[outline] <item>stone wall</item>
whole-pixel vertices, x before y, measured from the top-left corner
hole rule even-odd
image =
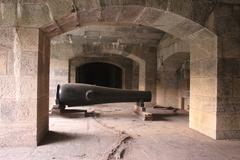
[[[39,40],[39,30],[37,29],[22,28],[8,27],[7,28],[1,27],[0,30],[1,34],[0,43],[0,62],[1,66],[0,77],[0,124],[1,128],[0,141],[0,146],[17,146],[18,144],[31,146],[37,144],[37,137],[36,139],[37,131],[37,118],[38,96],[37,92],[38,88],[38,77],[39,73],[38,66],[39,63],[38,58],[41,54],[38,50]],[[21,133],[21,136],[18,134]]]
[[[217,118],[216,128],[217,132],[217,139],[240,138],[240,22],[240,5],[229,5],[219,4],[214,11],[209,19],[208,26],[214,30],[219,35],[218,44],[219,51],[218,52],[218,77],[217,82],[218,86],[217,103],[217,112],[216,110]]]
[[[1,146],[22,145],[36,145],[48,130],[48,92],[49,52],[49,38],[65,33],[73,29],[91,24],[104,25],[130,25],[145,26],[161,30],[187,42],[190,47],[190,127],[215,139],[240,138],[239,103],[239,57],[239,36],[239,3],[235,1],[230,2],[226,0],[216,1],[203,0],[199,1],[186,0],[182,1],[150,1],[124,0],[114,1],[82,0],[75,3],[70,0],[33,1],[1,1],[0,14],[0,83],[0,123],[1,127],[0,142]],[[139,64],[139,89],[151,90],[155,96],[156,90],[157,56],[155,47],[139,44],[135,45],[120,45],[116,48],[116,43],[101,45],[103,48],[94,46],[85,45],[82,51],[95,51],[100,48],[101,53],[114,53],[131,58]],[[136,39],[132,35],[130,39]]]
[[[182,101],[186,101],[187,104],[189,100],[189,73],[189,63],[186,62],[190,60],[189,53],[189,46],[184,42],[170,35],[165,35],[161,41],[158,48],[158,60],[157,58],[158,63],[157,78],[157,104],[163,106],[170,106],[178,108],[182,108]]]

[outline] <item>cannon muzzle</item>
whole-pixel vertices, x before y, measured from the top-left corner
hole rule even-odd
[[[136,102],[141,105],[145,102],[150,102],[152,97],[150,91],[140,91],[128,90],[103,87],[92,85],[83,84],[77,83],[71,83],[69,84],[58,85],[57,87],[56,100],[56,104],[58,104],[60,108],[65,108],[66,105],[70,107],[73,106],[83,106],[97,104],[111,103],[126,102]]]

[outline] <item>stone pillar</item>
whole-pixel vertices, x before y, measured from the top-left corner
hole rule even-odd
[[[9,28],[0,28],[1,35],[0,44],[0,105],[0,126],[1,130],[0,139],[0,146],[16,146],[20,145],[37,146],[37,109],[39,100],[38,99],[38,63],[39,57],[38,53],[39,35],[39,30],[37,29],[7,27]]]
[[[170,70],[169,68],[167,69],[163,68],[163,70],[159,73],[157,74],[160,74],[159,78],[158,88],[157,92],[158,92],[157,104],[161,105],[162,106],[167,106],[178,107],[178,83],[177,74],[175,69]]]
[[[217,125],[216,123],[217,131],[217,139],[240,139],[240,23],[239,25],[240,17],[240,6],[222,5],[221,4],[216,7],[214,14],[215,26],[216,31],[219,36],[218,45],[219,52],[218,65],[218,84],[217,115]]]
[[[190,42],[190,102],[190,111],[189,124],[190,128],[194,129],[204,134],[216,139],[217,111],[217,92],[218,86],[217,67],[218,63],[217,58],[218,60],[217,47],[217,37],[211,32],[205,29],[203,29],[192,35],[192,38]]]
[[[49,78],[50,58],[50,40],[45,33],[40,30],[39,33],[39,42],[38,55],[38,59],[37,82],[37,131],[37,142],[38,144],[47,133],[49,129]]]
[[[156,104],[156,84],[157,66],[157,56],[156,52],[157,52],[156,48],[149,48],[146,53],[144,53],[145,67],[145,90],[153,92],[152,93],[152,103],[155,104]],[[140,67],[140,72],[141,70],[141,65]]]

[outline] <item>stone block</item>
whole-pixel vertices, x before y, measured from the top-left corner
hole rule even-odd
[[[47,133],[49,129],[49,95],[45,96],[43,96],[38,99],[37,102],[38,100],[37,109],[37,142],[39,143]]]
[[[218,87],[217,92],[218,90],[218,96],[221,97],[232,97],[233,95],[233,89],[234,91],[233,83],[233,79],[230,77],[219,77],[218,80]]]
[[[217,6],[219,7],[215,8],[214,13],[215,17],[227,17],[232,15],[232,6],[230,5],[219,5]]]
[[[80,20],[80,24],[84,25],[98,22],[101,20],[101,10],[97,9],[96,10],[88,11],[80,12],[80,16],[79,14]]]
[[[192,7],[193,9],[193,4],[194,2],[190,0],[184,0],[184,4],[183,1],[173,1],[168,5],[170,5],[169,10],[170,11],[176,14],[180,15],[184,17],[188,17],[188,19],[190,14],[191,16],[191,13],[189,13],[191,9]]]
[[[191,77],[217,77],[217,59],[200,59],[202,60],[190,62],[190,67]]]
[[[8,99],[1,99],[0,104],[0,122],[3,122],[7,124],[15,121],[16,119],[16,102],[12,97],[12,99],[10,98]]]
[[[222,54],[223,58],[238,58],[239,60],[240,56],[240,53],[239,55],[240,49],[240,44],[239,37],[235,38],[226,38],[222,39],[222,44],[223,52]]]
[[[191,105],[190,108],[189,127],[198,131],[206,135],[215,139],[216,139],[216,112],[208,112],[196,110],[191,108]]]
[[[94,9],[100,8],[100,5],[101,1],[91,0],[76,0],[75,3],[75,4],[79,11],[84,11]]]
[[[36,129],[34,126],[35,123],[21,123],[15,122],[13,126],[13,124],[0,124],[0,127],[5,129],[3,130],[1,130],[0,141],[0,147],[21,147],[23,146],[36,147],[37,143],[36,142]]]
[[[165,11],[156,10],[158,9],[148,8],[144,8],[142,12],[141,12],[137,18],[134,23],[139,24],[145,25],[148,26],[154,24],[155,21],[159,19],[159,18],[164,12]]]
[[[232,83],[233,87],[233,97],[239,97],[240,99],[240,77],[236,78],[233,78],[233,85]]]
[[[219,17],[215,18],[216,23],[217,21],[216,29],[216,33],[219,35],[221,35],[221,38],[238,38],[240,35],[240,31],[239,24],[235,18],[231,15],[232,16]]]
[[[194,77],[193,79],[191,76],[190,81],[191,95],[197,96],[201,96],[216,97],[217,95],[217,78],[203,78],[199,77],[199,78]]]
[[[233,130],[234,131],[239,130],[240,132],[240,113],[219,113],[221,114],[217,114],[217,130],[219,131],[223,130],[223,131],[227,130],[229,131]]]
[[[17,30],[19,38],[21,45],[21,47],[22,51],[26,51],[37,52],[39,47],[38,45],[39,43],[39,30],[37,29],[33,29],[21,28]]]
[[[21,17],[19,17],[19,25],[22,27],[32,27],[39,28],[47,24],[49,24],[52,22],[52,18],[50,16],[50,12],[48,6],[44,4],[40,3],[34,4],[29,3],[27,4],[22,4]],[[63,7],[62,5],[61,9]]]
[[[24,76],[30,75],[32,76],[36,76],[37,74],[38,66],[37,53],[34,53],[30,55],[28,54],[23,54],[21,57],[21,75]]]
[[[59,69],[61,70],[57,69],[54,71],[54,75],[57,77],[68,77],[68,70],[66,69],[61,69],[63,70]]]
[[[165,13],[160,16],[159,17],[153,24],[154,27],[158,29],[162,30],[168,33],[170,33],[170,30],[175,26],[176,26],[181,23],[186,19],[178,15],[174,14],[170,12],[163,12]],[[179,37],[177,38],[181,38],[183,37]]]
[[[16,115],[15,115],[19,123],[20,122],[32,122],[36,121],[36,115],[37,111],[36,113],[37,108],[36,110],[37,102],[36,97],[33,99],[29,99],[29,98],[22,100],[19,102],[18,101],[18,106],[16,108]]]
[[[180,38],[185,39],[194,33],[197,32],[203,28],[202,26],[190,20],[187,19],[173,27],[172,26],[169,32],[170,33],[173,35],[175,35],[177,37],[182,37]]]
[[[118,18],[118,21],[124,23],[130,23],[134,22],[135,19],[136,21],[137,16],[143,11],[143,7],[139,6],[135,7],[137,6],[127,6],[123,7],[120,14]]]
[[[118,20],[119,14],[122,8],[115,6],[117,7],[105,7],[102,11],[101,16],[102,14],[102,20],[105,22],[116,22]]]
[[[61,18],[66,15],[70,14],[73,8],[72,5],[72,1],[66,0],[47,0],[46,2],[48,5],[49,12],[50,12],[53,18],[53,19],[57,20]]]
[[[216,138],[218,140],[234,139],[239,140],[240,138],[240,131],[238,130],[226,130],[222,131],[218,131],[217,130],[216,135],[217,133]]]
[[[208,113],[212,113],[217,111],[217,97],[213,97],[201,96],[197,96],[191,95],[190,98],[190,108],[194,110],[203,111]]]
[[[22,98],[27,99],[25,98],[30,99],[30,98],[32,99],[36,99],[37,97],[37,76],[22,76],[20,79],[20,93]]]
[[[218,76],[227,77],[237,76],[240,75],[240,70],[239,72],[240,66],[240,60],[232,58],[220,58],[218,61]]]
[[[210,31],[206,29],[202,29],[202,30],[193,34],[189,36],[190,50],[192,55],[191,56],[191,60],[196,60],[208,58],[217,58],[218,56],[217,47],[217,38],[215,34]]]
[[[5,51],[1,50],[0,51],[0,75],[5,75],[7,72],[7,54],[3,52]]]
[[[168,6],[168,2],[165,0],[150,0],[152,1],[147,1],[146,4],[146,6],[150,6],[151,7],[160,9],[166,11]]]
[[[1,34],[0,41],[0,46],[6,48],[12,49],[13,48],[14,36],[15,35],[14,28],[8,27],[10,28],[0,28],[0,36]]]
[[[11,76],[0,76],[0,98],[15,98],[17,94],[17,91],[15,77]],[[18,96],[20,96],[19,94]]]
[[[238,97],[218,97],[217,106],[217,112],[220,113],[240,113],[240,98]]]
[[[16,3],[12,3],[7,1],[3,2],[1,2],[0,15],[0,26],[8,27],[10,26],[14,26],[16,23]]]

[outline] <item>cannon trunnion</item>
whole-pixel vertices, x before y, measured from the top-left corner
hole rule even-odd
[[[66,105],[70,107],[75,106],[83,106],[97,104],[111,103],[124,102],[137,102],[137,105],[144,107],[144,102],[150,102],[152,96],[150,91],[140,91],[128,90],[103,87],[78,83],[70,83],[68,84],[58,85],[57,87],[56,100],[56,104],[60,106],[58,107],[61,109],[65,109]]]

